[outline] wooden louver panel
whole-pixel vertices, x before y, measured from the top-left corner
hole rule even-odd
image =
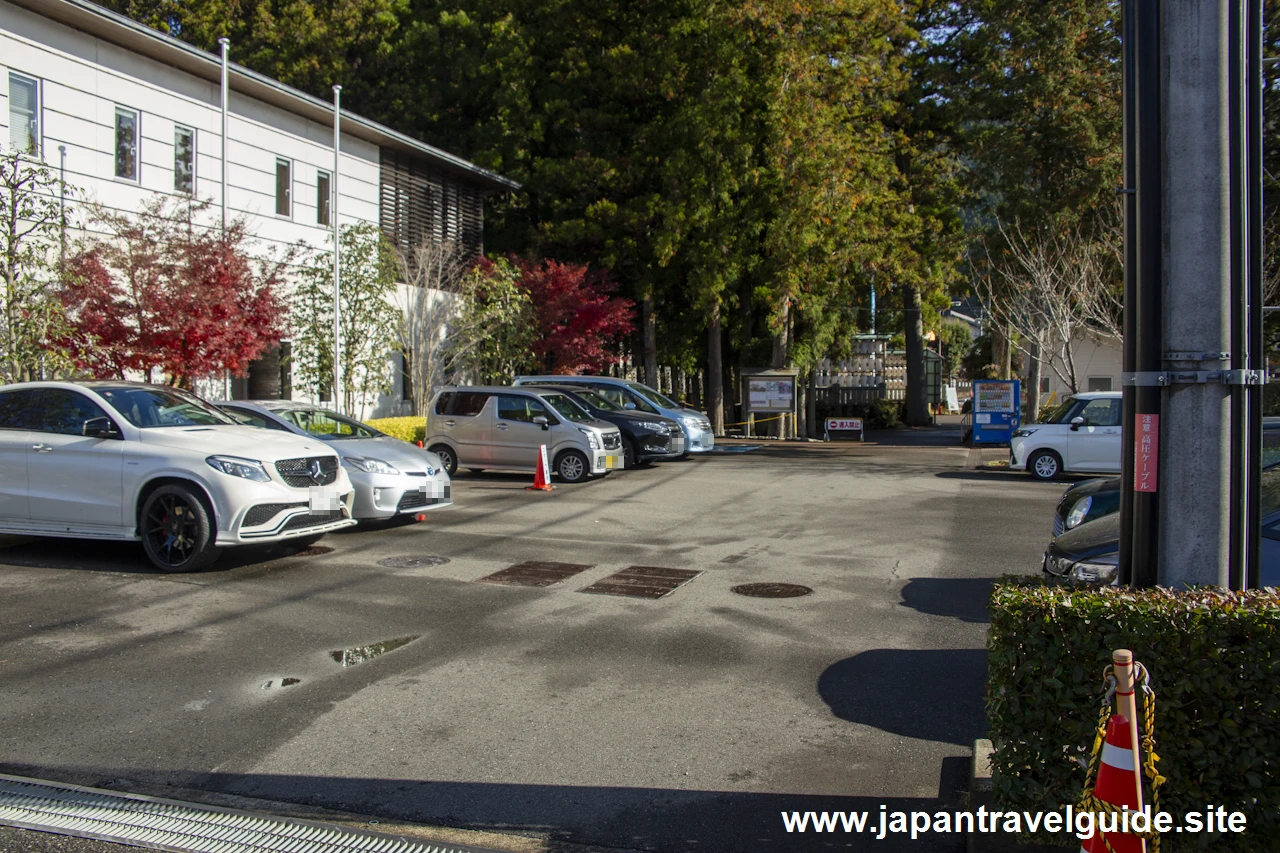
[[[420,160],[384,147],[380,157],[380,228],[401,251],[409,253],[429,236],[434,242],[459,241],[469,257],[476,258],[483,254],[483,191],[477,186],[460,180],[457,176],[432,167]]]

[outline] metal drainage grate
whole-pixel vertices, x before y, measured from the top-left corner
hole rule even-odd
[[[421,555],[419,556],[400,556],[387,558],[378,561],[378,565],[391,568],[417,568],[443,565],[449,563],[449,558],[435,555]]]
[[[541,561],[524,561],[477,580],[481,582],[503,585],[538,587],[548,587],[591,568],[591,565]]]
[[[697,571],[645,566],[632,566],[604,578],[581,590],[581,592],[653,599],[659,598],[667,595],[701,573]]]
[[[379,642],[365,646],[341,650],[336,650],[329,653],[332,659],[344,667],[353,666],[369,660],[382,654],[402,647],[420,638],[421,635],[412,635]]]
[[[297,853],[344,853],[358,851],[384,851],[388,853],[494,853],[480,848],[441,844],[312,822],[56,783],[0,774],[0,823],[21,828],[159,849],[195,853],[252,853],[287,850]]]
[[[783,583],[752,583],[731,587],[731,592],[744,596],[766,598],[785,598],[805,596],[814,592],[811,588],[802,585]]]

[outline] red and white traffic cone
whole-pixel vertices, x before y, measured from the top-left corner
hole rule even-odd
[[[534,485],[526,487],[526,490],[551,491],[555,488],[549,482],[549,465],[546,445],[541,445],[535,474]]]
[[[1132,742],[1128,717],[1114,713],[1110,718],[1099,764],[1094,794],[1097,799],[1119,808],[1127,807],[1132,810],[1140,809],[1136,754],[1136,744]],[[1118,831],[1105,833],[1101,832],[1096,825],[1104,816],[1099,812],[1095,817],[1095,827],[1091,836],[1082,841],[1081,853],[1143,853],[1146,845],[1138,835]],[[1115,815],[1117,830],[1124,826],[1121,815]],[[1107,825],[1111,826],[1112,815],[1107,815]]]

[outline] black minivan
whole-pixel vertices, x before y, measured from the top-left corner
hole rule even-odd
[[[530,382],[524,384],[557,391],[563,393],[583,408],[591,417],[617,426],[621,433],[624,451],[624,467],[628,468],[658,460],[677,458],[684,453],[684,434],[679,424],[664,416],[624,409],[597,392],[581,385],[557,384],[549,382]]]

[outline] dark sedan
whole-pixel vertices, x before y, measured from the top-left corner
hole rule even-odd
[[[1057,537],[1083,524],[1120,511],[1120,478],[1093,478],[1081,481],[1068,488],[1058,502],[1053,519],[1053,535]],[[1264,469],[1280,461],[1280,418],[1273,417],[1264,419],[1263,430],[1263,463]]]
[[[684,453],[684,434],[679,424],[663,416],[624,409],[602,395],[582,385],[558,385],[551,383],[536,382],[527,384],[563,393],[584,409],[591,417],[608,422],[618,427],[621,433],[624,452],[624,467],[629,468],[652,461],[677,458]]]
[[[1118,572],[1119,528],[1120,516],[1117,510],[1081,524],[1055,539],[1045,553],[1042,566],[1043,571],[1053,576],[1094,583],[1115,583]],[[1261,477],[1261,513],[1260,586],[1280,586],[1280,464],[1272,464],[1263,470]]]

